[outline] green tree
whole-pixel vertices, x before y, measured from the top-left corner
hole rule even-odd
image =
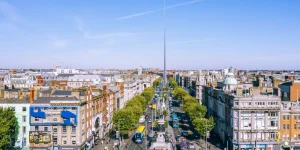
[[[193,103],[188,103],[188,105],[185,109],[186,113],[189,115],[192,120],[196,119],[197,118],[202,118],[206,115],[207,111],[206,107],[197,103],[195,103],[191,102]]]
[[[206,136],[206,131],[211,131],[214,127],[215,125],[214,120],[211,116],[209,119],[203,118],[197,118],[192,121],[194,127],[198,132],[200,134],[203,136]]]
[[[163,114],[165,118],[168,114],[168,111],[166,110],[165,111],[164,109]]]
[[[182,100],[184,97],[188,95],[188,92],[183,89],[180,87],[176,87],[173,91],[173,93],[174,97],[178,100]]]
[[[155,88],[161,83],[162,79],[160,76],[159,79],[158,77],[155,81],[154,79],[153,86]]]
[[[128,109],[122,109],[115,112],[114,112],[112,120],[114,125],[114,128],[118,130],[120,126],[120,130],[121,134],[127,134],[129,130],[133,130],[135,126],[136,123],[134,119],[134,115],[132,110]]]
[[[17,119],[15,116],[15,112],[10,108],[0,108],[0,127],[1,125],[0,132],[0,149],[6,149],[10,142],[10,138],[15,134],[18,132],[18,128],[19,128]]]
[[[164,125],[165,128],[168,128],[168,120],[165,120]]]
[[[146,100],[147,102],[151,101],[151,100],[153,97],[153,93],[150,91],[145,91],[141,93],[141,97],[142,95]]]
[[[176,81],[172,78],[169,78],[169,84],[171,88],[175,89],[178,85]]]

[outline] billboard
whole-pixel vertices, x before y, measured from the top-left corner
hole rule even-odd
[[[42,132],[34,131],[30,131],[29,134],[29,142],[32,143],[37,143],[35,144],[42,143],[50,143],[51,141],[51,132]]]

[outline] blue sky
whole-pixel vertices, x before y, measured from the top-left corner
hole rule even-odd
[[[78,0],[53,0],[49,1],[33,0],[14,0],[0,1],[0,34],[1,68],[51,68],[52,64],[65,66],[69,65],[73,68],[117,68],[124,69],[142,66],[163,68],[163,0],[92,0],[88,1]],[[166,0],[167,12],[167,68],[172,69],[217,69],[231,66],[241,69],[295,69],[300,68],[300,21],[299,17],[300,11],[300,1],[295,0],[189,0]]]

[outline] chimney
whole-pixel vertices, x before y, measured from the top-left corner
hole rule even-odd
[[[30,91],[30,103],[32,103],[34,99],[34,88],[31,88]]]

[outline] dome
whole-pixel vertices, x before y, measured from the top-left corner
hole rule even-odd
[[[237,85],[237,80],[233,77],[228,77],[224,80],[223,84],[230,85]]]
[[[233,76],[235,75],[231,72],[227,73],[227,76]]]

